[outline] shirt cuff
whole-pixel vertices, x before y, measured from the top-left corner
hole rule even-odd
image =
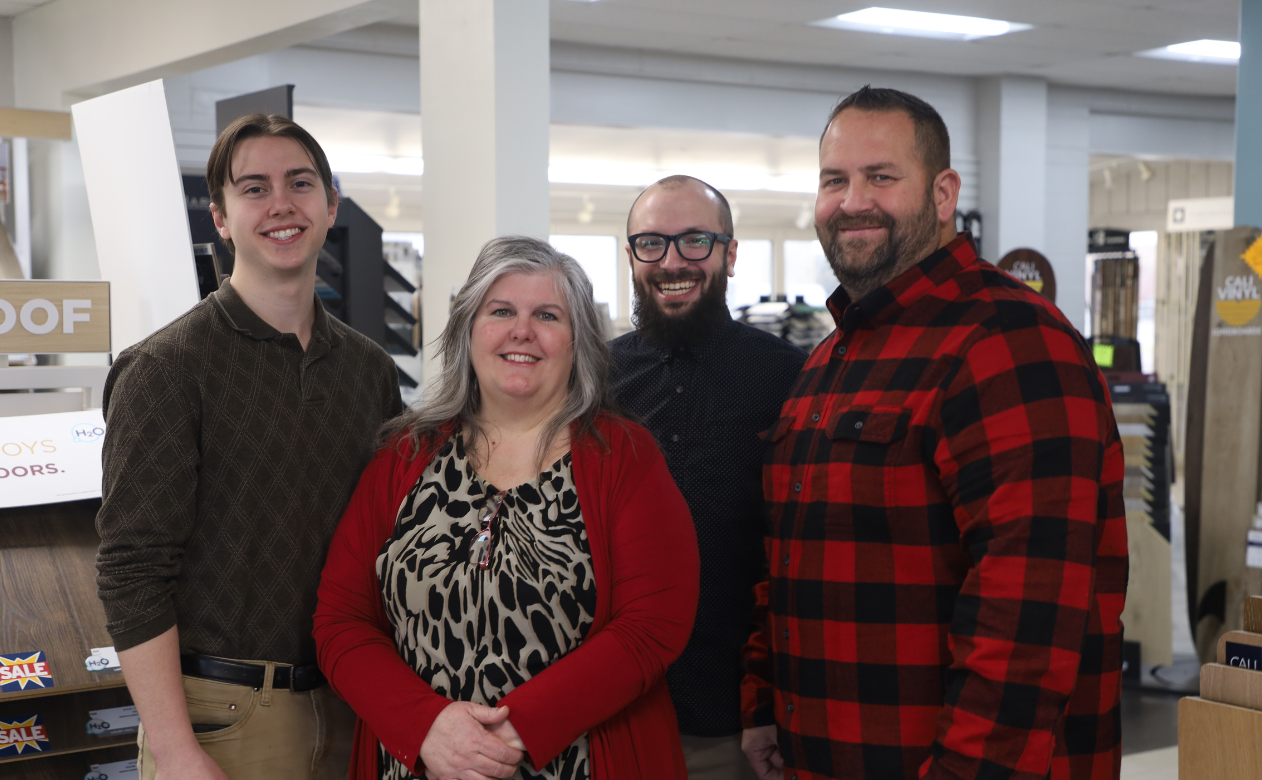
[[[174,606],[170,605],[159,615],[139,625],[118,632],[110,631],[116,652],[127,650],[155,638],[176,625],[176,615]]]

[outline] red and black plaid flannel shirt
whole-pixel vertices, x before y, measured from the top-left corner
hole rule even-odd
[[[812,353],[770,436],[763,484],[770,512],[767,545],[770,581],[758,587],[758,631],[745,649],[744,726],[777,724],[787,780],[826,778],[1116,778],[1120,767],[1121,616],[1127,579],[1127,547],[1122,493],[1123,455],[1105,384],[1083,340],[1058,310],[1021,283],[978,258],[971,241],[963,235],[895,280],[852,304],[840,288],[828,302],[839,328]]]

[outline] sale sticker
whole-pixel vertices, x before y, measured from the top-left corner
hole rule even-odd
[[[37,714],[24,718],[18,718],[11,722],[0,721],[0,757],[16,756],[36,752],[47,752],[50,748],[50,742],[41,716]]]
[[[44,651],[37,651],[29,653],[9,654],[0,654],[0,692],[12,692],[25,690],[29,687],[48,688],[55,686]]]

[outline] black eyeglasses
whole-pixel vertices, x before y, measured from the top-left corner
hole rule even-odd
[[[667,235],[656,233],[642,233],[629,236],[628,240],[635,258],[643,263],[656,263],[664,258],[671,243],[674,244],[680,256],[689,261],[703,261],[710,256],[716,243],[727,244],[732,240],[730,234],[700,231],[691,231],[675,235]]]

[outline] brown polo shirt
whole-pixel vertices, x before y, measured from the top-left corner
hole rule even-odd
[[[179,625],[181,652],[308,665],[316,662],[311,626],[318,582],[331,536],[373,448],[379,425],[402,410],[395,365],[382,348],[326,313],[317,298],[312,337],[305,352],[294,334],[282,334],[260,319],[227,283],[179,319],[118,355],[107,379],[104,398],[103,503],[96,522],[102,541],[98,556],[98,587],[116,649],[128,649]]]

